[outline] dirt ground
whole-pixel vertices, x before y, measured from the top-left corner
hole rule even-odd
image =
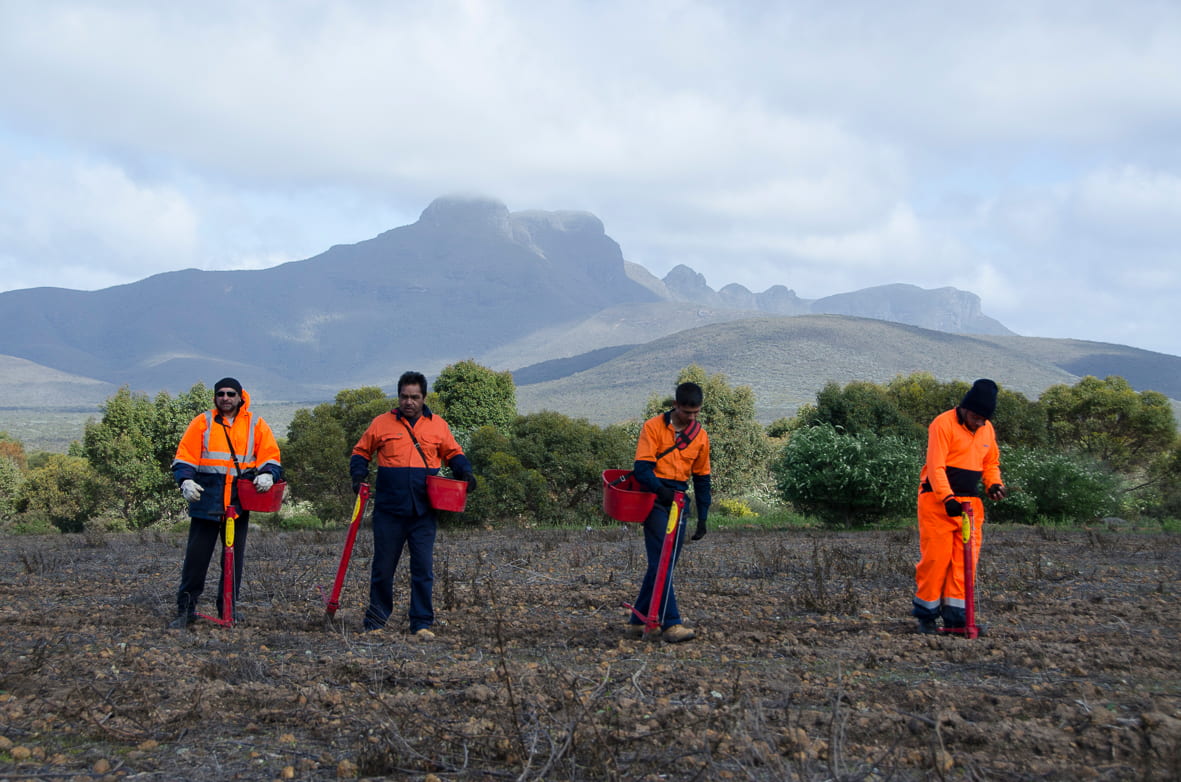
[[[443,530],[436,551],[437,640],[420,643],[401,627],[360,635],[371,546],[368,530],[361,530],[337,622],[326,624],[319,587],[331,584],[345,530],[288,533],[251,529],[240,624],[230,629],[203,622],[186,631],[168,631],[186,524],[164,532],[4,539],[0,556],[0,780],[168,780],[394,778],[445,780],[556,779],[955,780],[1173,780],[1181,778],[1180,537],[1126,528],[1076,531],[989,527],[980,571],[979,617],[988,633],[978,640],[917,635],[908,617],[918,537],[911,531],[857,532],[722,530],[688,546],[676,576],[684,615],[698,639],[677,645],[623,638],[621,600],[632,600],[643,556],[637,524],[578,529]],[[403,563],[396,600],[406,604]]]

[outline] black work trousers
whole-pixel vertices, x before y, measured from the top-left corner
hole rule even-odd
[[[178,615],[194,613],[204,589],[208,570],[213,553],[219,538],[223,541],[220,563],[224,571],[224,540],[225,524],[224,519],[191,518],[188,539],[177,596],[177,607]],[[248,528],[249,512],[243,511],[235,521],[234,550],[233,606],[237,607],[243,572]],[[225,573],[221,572],[219,579],[216,600],[218,616],[224,618],[223,598]]]

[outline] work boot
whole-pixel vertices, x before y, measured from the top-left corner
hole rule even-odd
[[[167,629],[187,629],[188,626],[197,620],[196,614],[187,614],[183,613],[178,615],[171,621],[167,624]]]
[[[938,628],[936,622],[933,618],[918,618],[917,632],[921,634],[938,634]]]
[[[430,641],[435,638],[435,634],[427,628],[423,627],[413,632],[412,635],[420,641]]]
[[[624,634],[626,638],[636,640],[642,639],[645,632],[645,626],[642,624],[638,624],[627,622],[624,626]]]
[[[665,642],[672,643],[678,643],[690,640],[695,637],[695,632],[681,624],[678,624],[670,626],[664,630],[661,636]]]

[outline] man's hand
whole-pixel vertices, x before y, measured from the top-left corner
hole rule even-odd
[[[695,532],[691,538],[691,540],[696,541],[701,540],[707,533],[707,528],[706,521],[700,518],[697,523]]]
[[[964,511],[961,502],[953,496],[946,498],[944,502],[947,515],[954,518],[957,518],[963,515]]]
[[[467,483],[467,492],[470,494],[475,492],[478,487],[478,481],[474,473],[469,473],[465,479]]]
[[[186,479],[180,486],[181,493],[185,500],[191,503],[199,501],[204,489],[192,479]]]
[[[253,481],[256,490],[262,493],[268,492],[273,486],[273,476],[268,473],[259,473]]]
[[[986,494],[990,500],[997,501],[1001,500],[1007,497],[1007,491],[1003,485],[999,483],[996,483],[988,487]]]
[[[657,500],[658,504],[669,507],[672,505],[674,499],[675,491],[671,488],[663,485],[656,491]]]
[[[353,493],[358,495],[361,485],[365,482],[363,478],[352,478],[352,490],[355,492]]]

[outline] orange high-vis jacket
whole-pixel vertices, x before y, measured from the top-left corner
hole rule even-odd
[[[648,419],[643,425],[637,444],[635,458],[636,462],[650,462],[654,464],[655,477],[686,483],[694,476],[705,476],[711,473],[709,437],[704,428],[700,429],[689,445],[683,449],[675,448],[676,434],[667,414],[661,414]]]
[[[190,423],[180,441],[172,465],[173,473],[178,485],[187,479],[195,480],[204,490],[199,501],[190,504],[190,515],[199,518],[220,518],[234,499],[235,455],[237,459],[237,470],[245,471],[249,469],[269,472],[278,480],[282,474],[279,448],[269,425],[260,417],[250,412],[250,396],[243,390],[241,405],[231,424],[222,425],[217,419],[220,411],[211,409],[195,417]]]
[[[991,422],[987,421],[973,433],[958,420],[957,409],[953,408],[937,416],[929,425],[926,461],[920,476],[920,492],[931,491],[941,501],[951,496],[964,497],[977,496],[981,479],[985,487],[1002,482],[995,431]]]

